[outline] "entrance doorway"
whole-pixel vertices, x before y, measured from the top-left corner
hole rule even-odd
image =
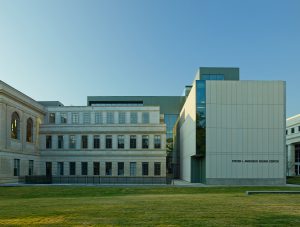
[[[50,162],[46,162],[46,175],[47,177],[51,177],[52,175],[52,163]]]

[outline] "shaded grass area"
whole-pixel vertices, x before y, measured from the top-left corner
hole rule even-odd
[[[300,176],[296,176],[292,177],[287,177],[287,184],[296,184],[300,185]]]
[[[0,225],[59,225],[91,225],[114,226],[151,226],[155,225],[168,226],[212,226],[219,225],[223,226],[234,225],[300,225],[300,195],[256,195],[246,196],[244,191],[251,190],[300,190],[300,188],[272,187],[221,187],[199,188],[153,187],[80,187],[44,186],[42,187],[0,187]]]

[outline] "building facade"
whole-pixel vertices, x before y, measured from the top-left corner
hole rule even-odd
[[[0,81],[0,182],[15,182],[21,177],[33,175],[47,176],[57,179],[68,179],[69,184],[74,182],[75,177],[89,179],[98,179],[100,184],[101,178],[123,183],[120,179],[129,179],[128,183],[148,183],[147,179],[158,183],[169,174],[173,173],[173,177],[190,182],[218,185],[284,185],[287,168],[285,146],[285,81],[239,81],[239,68],[220,68],[200,67],[191,86],[186,86],[182,96],[88,96],[86,106],[65,106],[57,101],[38,102]],[[291,171],[299,174],[299,164]]]
[[[285,148],[285,81],[239,81],[239,71],[235,68],[216,69],[212,68],[200,68],[194,81],[181,112],[177,127],[177,149],[176,162],[180,163],[180,175],[182,179],[192,182],[200,182],[212,185],[278,185],[285,184],[285,167],[286,163]]]
[[[286,124],[286,140],[287,160],[287,175],[290,176],[296,176],[300,175],[300,115],[297,115],[287,119]]]
[[[152,178],[151,183],[160,182],[166,175],[166,126],[159,106],[126,105],[86,106],[79,107],[65,106],[59,102],[37,102],[1,81],[0,86],[0,178],[1,182],[16,182],[20,177],[38,175],[50,177],[71,177],[75,178],[80,176],[95,177],[109,177],[126,178],[126,183],[141,183],[138,181],[148,182],[146,178]]]

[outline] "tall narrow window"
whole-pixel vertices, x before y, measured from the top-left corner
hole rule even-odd
[[[64,175],[64,162],[58,162],[57,165],[57,175],[61,175],[60,176]]]
[[[16,113],[18,112],[14,112],[12,115],[11,120],[11,138],[14,139],[20,139],[20,119],[18,114]]]
[[[88,175],[88,163],[86,162],[81,162],[81,175]]]
[[[142,162],[142,175],[144,176],[148,176],[149,170],[149,166],[148,162]]]
[[[111,135],[107,135],[106,138],[106,148],[110,149],[111,147],[112,149],[112,136]]]
[[[106,162],[105,164],[105,168],[106,172],[104,173],[108,176],[111,176],[112,174],[112,162]]]
[[[33,120],[30,118],[27,119],[26,135],[26,142],[28,142],[32,143],[33,141]]]
[[[149,122],[149,113],[147,112],[143,112],[142,115],[142,123],[144,124],[148,124]]]
[[[70,135],[69,140],[69,148],[72,149],[76,148],[76,140],[75,135]]]
[[[20,159],[14,159],[14,176],[20,176]]]
[[[107,112],[107,124],[113,124],[114,122],[114,113],[112,112]]]
[[[34,161],[33,160],[29,160],[28,174],[29,176],[33,175],[34,165]]]
[[[131,149],[135,149],[136,147],[136,136],[135,135],[131,135],[130,138],[130,147]]]
[[[98,135],[94,135],[94,149],[99,149],[100,147],[100,136]]]
[[[133,124],[137,124],[137,112],[131,112],[130,115],[130,123]]]
[[[126,113],[124,112],[120,112],[119,115],[119,124],[125,124],[126,122]]]
[[[96,112],[95,115],[95,123],[98,124],[102,124],[103,123],[102,118],[102,113],[100,112]]]
[[[57,145],[58,149],[63,149],[64,148],[64,144],[63,135],[59,135],[58,138],[58,145],[57,143],[58,147]]]
[[[136,176],[136,162],[130,162],[130,176]]]
[[[100,163],[98,162],[94,162],[93,165],[94,175],[100,175]]]
[[[83,120],[84,124],[90,124],[90,113],[89,112],[85,112],[83,116]]]
[[[55,124],[55,113],[49,113],[49,124]]]
[[[124,147],[124,136],[123,135],[119,135],[118,138],[118,147],[119,149],[123,149]]]
[[[75,175],[76,173],[76,163],[74,162],[69,162],[69,174],[71,175]]]
[[[46,149],[51,149],[52,147],[52,136],[51,135],[47,135],[46,138]]]
[[[87,149],[88,147],[88,136],[87,135],[83,135],[82,138],[81,142],[82,144],[82,149]]]
[[[149,148],[149,136],[147,135],[143,135],[142,138],[142,148],[145,149]]]
[[[124,176],[124,162],[118,162],[118,176]]]
[[[154,175],[156,176],[160,176],[161,174],[161,163],[159,162],[155,162],[154,165]]]
[[[63,124],[66,124],[67,122],[67,114],[65,113],[60,113],[60,118],[61,122],[59,123]]]
[[[161,136],[159,135],[155,135],[154,138],[154,148],[159,148],[157,149],[161,148]]]
[[[72,113],[72,123],[74,124],[78,124],[79,122],[79,114],[77,113]]]

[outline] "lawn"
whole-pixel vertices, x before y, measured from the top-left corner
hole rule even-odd
[[[128,226],[217,226],[240,225],[277,225],[300,226],[300,195],[273,194],[245,196],[245,191],[250,190],[300,190],[300,188],[268,187],[211,187],[207,188],[163,187],[105,187],[83,186],[41,186],[39,187],[0,187],[0,225],[51,225],[55,226],[72,225]]]

